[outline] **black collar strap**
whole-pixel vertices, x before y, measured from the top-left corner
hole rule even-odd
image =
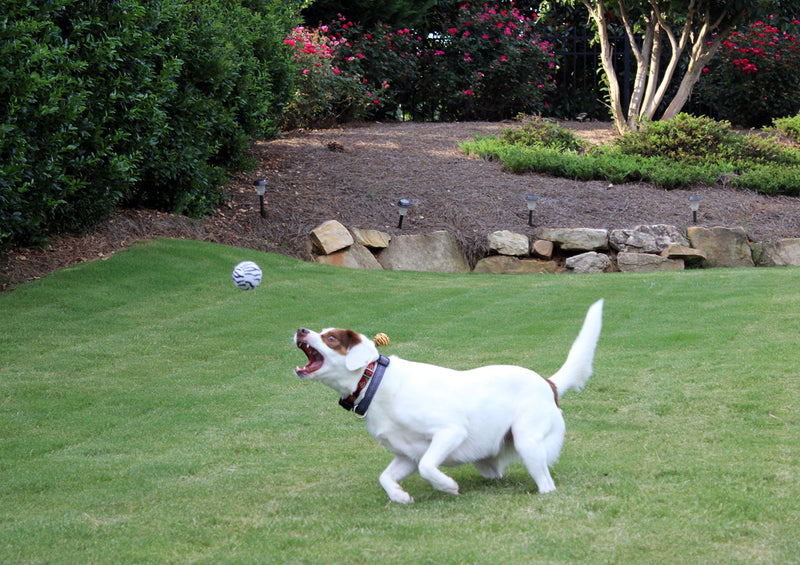
[[[357,415],[362,416],[365,414],[379,386],[386,368],[389,364],[389,359],[382,355],[376,360],[369,364],[365,370],[354,392],[346,398],[340,398],[339,404],[348,411],[353,410]],[[361,401],[356,404],[357,399],[366,386],[366,390]]]

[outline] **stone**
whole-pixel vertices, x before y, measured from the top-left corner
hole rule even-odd
[[[608,231],[604,229],[578,228],[541,228],[535,231],[537,238],[551,241],[559,245],[560,249],[567,251],[592,251],[608,249]]]
[[[527,256],[530,252],[530,241],[526,235],[512,232],[507,230],[501,230],[489,234],[488,239],[488,243],[489,249],[501,255],[514,256]]]
[[[391,240],[390,234],[378,230],[370,229],[366,229],[352,228],[351,230],[356,242],[368,248],[378,250],[387,248]]]
[[[642,272],[684,270],[684,261],[681,259],[672,259],[648,253],[620,252],[617,256],[617,266],[619,271],[624,272]]]
[[[532,252],[534,256],[539,257],[546,259],[550,259],[552,256],[554,248],[554,245],[552,241],[538,239],[533,242],[532,247]]]
[[[675,243],[671,243],[666,249],[661,252],[660,256],[672,259],[682,259],[687,267],[699,267],[707,257],[701,250]]]
[[[609,231],[609,245],[614,249],[620,252],[655,253],[660,253],[672,244],[677,244],[688,246],[689,242],[680,229],[671,225],[658,224],[654,225],[639,225],[629,229],[617,229]]]
[[[766,242],[752,245],[754,262],[759,266],[800,266],[800,238],[790,238],[788,239],[783,239],[773,242]]]
[[[358,243],[355,243],[348,248],[326,255],[321,255],[315,256],[315,261],[322,264],[359,269],[374,270],[379,270],[384,269],[368,248]]]
[[[348,247],[354,243],[354,239],[348,230],[339,222],[335,220],[328,220],[316,228],[311,232],[310,237],[313,247],[317,251],[322,254],[327,255]]]
[[[516,257],[501,255],[496,255],[480,259],[472,272],[477,273],[504,274],[534,274],[545,273],[552,274],[557,272],[557,264],[553,261],[540,261],[529,259],[520,259]]]
[[[455,237],[447,231],[441,230],[428,234],[401,235],[393,237],[389,246],[379,255],[379,261],[385,270],[403,270],[457,273],[469,272],[469,267]]]
[[[692,246],[706,254],[706,259],[702,261],[703,268],[724,267],[731,268],[755,266],[746,232],[743,228],[730,228],[720,227],[708,228],[694,226],[687,228],[687,234]]]
[[[575,273],[600,273],[611,272],[613,269],[613,263],[607,254],[604,254],[592,251],[569,257],[566,261],[566,268]]]

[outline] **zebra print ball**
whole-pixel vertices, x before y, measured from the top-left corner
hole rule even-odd
[[[258,265],[251,261],[243,261],[236,265],[233,271],[232,276],[234,284],[239,288],[243,290],[249,290],[259,286],[262,278],[262,272]]]

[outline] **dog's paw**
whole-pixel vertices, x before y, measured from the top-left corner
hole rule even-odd
[[[401,490],[401,491],[389,494],[390,501],[400,504],[410,504],[414,502],[414,500],[412,496],[406,492]]]

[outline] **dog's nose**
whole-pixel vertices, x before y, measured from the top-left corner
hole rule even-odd
[[[295,334],[299,337],[303,337],[309,334],[309,330],[305,328],[301,328],[297,330],[297,334]]]

